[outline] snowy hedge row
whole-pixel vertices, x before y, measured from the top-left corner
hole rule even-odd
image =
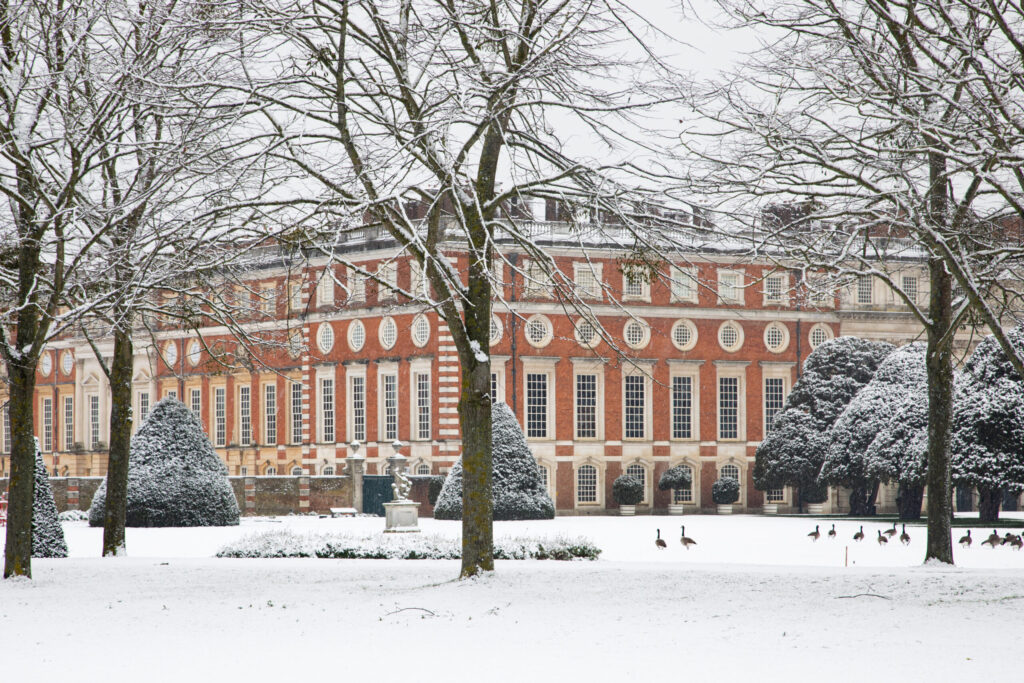
[[[313,557],[335,559],[461,559],[461,539],[425,534],[401,534],[360,537],[341,535],[305,535],[282,529],[258,533],[243,538],[222,548],[216,555],[222,558],[300,558]],[[549,538],[500,538],[495,540],[494,549],[495,559],[536,560],[551,559],[555,560],[596,559],[602,551],[587,539],[558,536]]]

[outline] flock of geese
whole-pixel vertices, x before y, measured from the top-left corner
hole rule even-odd
[[[1000,536],[995,528],[992,533],[980,545],[987,545],[993,549],[998,545],[1008,545],[1015,550],[1021,550],[1024,545],[1024,540],[1020,534],[1013,534],[1007,531],[1004,536]],[[877,543],[881,546],[887,546],[889,540],[897,535],[897,524],[895,521],[891,529],[878,530]],[[680,544],[687,550],[698,542],[685,535],[685,526],[681,526]],[[962,547],[970,548],[973,542],[970,528],[965,535],[961,537],[958,542]],[[910,545],[911,539],[903,523],[902,531],[899,535],[899,541],[904,545]],[[821,538],[820,525],[816,525],[814,530],[806,535],[815,543]],[[667,543],[660,535],[660,529],[657,529],[655,544],[658,549],[667,549]],[[864,528],[862,524],[852,538],[859,543],[865,539]],[[833,523],[825,535],[831,540],[837,539],[837,532]]]

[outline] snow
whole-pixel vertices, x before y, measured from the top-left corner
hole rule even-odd
[[[470,340],[470,346],[475,358],[479,362],[484,363],[488,361],[488,357],[486,353],[484,353],[478,341],[474,340]]]
[[[912,545],[849,541],[859,522],[837,519],[838,541],[824,538],[832,519],[689,515],[681,517],[560,517],[552,521],[496,522],[497,536],[564,535],[588,537],[605,551],[596,562],[498,561],[495,573],[477,580],[457,582],[458,562],[433,560],[212,559],[222,545],[258,531],[279,528],[304,533],[380,533],[385,523],[381,518],[244,518],[237,527],[128,528],[128,558],[100,559],[102,530],[77,521],[64,524],[72,558],[33,561],[33,581],[0,581],[0,642],[13,644],[4,651],[4,678],[27,674],[27,681],[67,674],[85,682],[154,681],[209,680],[274,681],[322,677],[392,681],[424,680],[440,664],[446,681],[655,680],[682,675],[693,681],[755,676],[760,681],[827,680],[975,680],[1016,676],[1016,658],[984,654],[1015,651],[1018,646],[1024,554],[1003,548],[955,549],[959,567],[923,566],[924,528],[908,525]],[[460,523],[422,519],[424,533],[458,536]],[[675,540],[682,523],[698,545],[687,552]],[[665,551],[654,548],[655,528],[669,541]],[[820,523],[824,537],[815,544],[805,535]],[[869,540],[885,523],[867,523]]]

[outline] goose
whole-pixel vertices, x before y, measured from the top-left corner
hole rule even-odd
[[[830,539],[834,539],[837,537],[837,533],[835,529],[835,524],[832,524],[832,526],[827,535]]]
[[[1015,535],[1009,542],[1010,546],[1015,550],[1021,550],[1024,545],[1024,539],[1022,539],[1021,535]]]
[[[886,529],[883,533],[890,538],[891,538],[897,534],[896,525],[894,521],[892,529]]]
[[[663,549],[667,547],[666,541],[660,538],[660,529],[657,529],[657,537],[655,542],[656,548]]]
[[[1010,532],[1006,532],[1004,536],[1000,541],[1000,545],[1005,545],[1011,542],[1015,535]]]
[[[959,539],[959,543],[962,547],[969,548],[972,544],[971,530],[968,528],[967,534]]]
[[[820,537],[819,525],[816,525],[814,531],[806,535],[811,538],[815,543]]]
[[[901,542],[905,545],[909,545],[911,539],[905,528],[905,523],[902,526],[902,532],[899,538]]]
[[[877,541],[880,546],[887,545],[888,541],[888,537],[884,535],[880,529],[878,533]]]
[[[1001,538],[998,534],[995,528],[986,540],[982,542],[982,545],[988,545],[993,549],[1000,544]]]
[[[691,545],[695,545],[698,543],[691,538],[685,535],[685,526],[681,526],[681,532],[680,543],[688,550]]]
[[[853,539],[855,541],[859,542],[863,540],[864,539],[863,526],[860,526],[860,527],[859,531],[854,534]]]

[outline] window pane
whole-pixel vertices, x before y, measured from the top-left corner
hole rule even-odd
[[[691,377],[677,377],[672,377],[672,439],[692,439],[692,407],[693,397]]]
[[[645,439],[645,377],[632,375],[625,378],[625,413],[624,417],[625,425],[625,438],[634,439]]]
[[[685,469],[688,470],[691,476],[690,479],[691,483],[684,488],[674,489],[673,492],[673,502],[676,504],[687,504],[693,502],[693,468],[685,465]]]
[[[597,376],[592,374],[581,374],[576,377],[576,405],[577,417],[576,422],[577,432],[576,437],[582,439],[597,437],[596,423],[597,399]]]
[[[642,483],[644,494],[644,501],[647,497],[646,488],[646,471],[644,467],[638,463],[634,463],[627,467],[626,474],[638,478]]]
[[[398,408],[397,397],[397,375],[382,375],[384,396],[384,439],[387,441],[393,441],[398,438],[397,421],[397,412]]]
[[[249,445],[251,442],[251,418],[250,387],[242,386],[239,392],[239,404],[240,430],[239,439],[241,445]]]
[[[782,378],[765,378],[765,433],[771,432],[772,424],[777,414],[781,411],[783,404],[783,393],[784,383]]]
[[[739,402],[738,391],[739,379],[734,377],[721,377],[719,381],[719,439],[738,439],[738,408]]]
[[[417,413],[417,439],[429,439],[431,435],[430,376],[426,373],[417,373],[415,376],[416,381]]]
[[[293,444],[300,443],[302,439],[302,385],[296,382],[291,384],[291,441]]]
[[[352,437],[354,440],[362,442],[366,440],[366,417],[365,394],[365,378],[361,376],[353,376],[351,379],[351,394],[352,424],[353,432]]]
[[[527,373],[527,436],[531,438],[547,438],[547,402],[548,398],[547,375],[540,373]]]
[[[590,465],[585,465],[580,467],[577,473],[577,501],[580,503],[593,503],[597,502],[597,471],[595,467]]]
[[[277,443],[276,385],[265,385],[264,389],[265,393],[265,407],[264,411],[265,417],[265,429],[264,440],[265,444],[272,445]]]
[[[64,450],[71,450],[74,440],[74,421],[73,396],[65,396],[64,401]]]
[[[214,392],[215,396],[215,403],[214,407],[215,413],[215,445],[223,447],[226,443],[226,389],[223,387],[217,387]]]
[[[871,275],[862,275],[858,276],[857,285],[857,302],[860,304],[871,304],[873,299],[872,294],[873,284]]]
[[[321,440],[324,442],[335,442],[334,417],[334,401],[333,378],[321,378]]]

